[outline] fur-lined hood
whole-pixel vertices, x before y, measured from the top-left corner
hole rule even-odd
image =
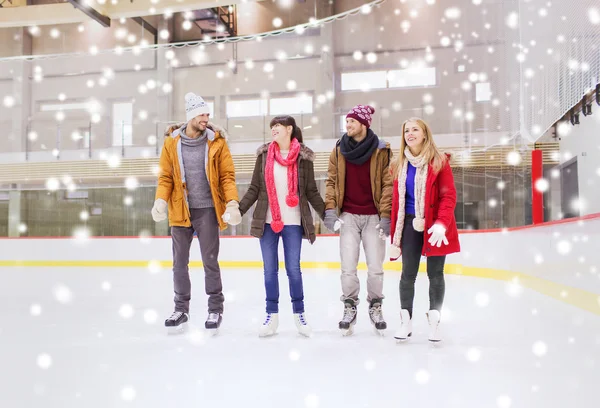
[[[210,141],[213,141],[217,138],[222,137],[227,142],[229,138],[228,132],[222,127],[214,123],[209,121],[207,127],[207,136]],[[164,133],[165,137],[177,137],[184,126],[188,122],[183,122],[167,127]]]
[[[301,148],[299,154],[302,159],[314,162],[315,157],[315,153],[309,148],[305,145],[301,143]],[[272,142],[271,142],[264,144],[258,148],[256,153],[258,157],[259,156],[267,152],[269,148],[269,147]]]

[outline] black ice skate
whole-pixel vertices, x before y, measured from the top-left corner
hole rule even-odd
[[[355,301],[351,299],[347,299],[344,303],[345,307],[344,308],[344,314],[342,319],[339,323],[339,329],[343,331],[344,336],[353,334],[353,328],[356,323],[357,317],[357,311]]]
[[[176,334],[181,333],[187,330],[188,323],[190,318],[188,313],[180,312],[174,312],[170,317],[165,320],[165,326],[169,334]]]
[[[208,330],[212,330],[217,331],[219,328],[222,321],[222,314],[220,313],[209,313],[208,317],[205,323],[205,328]]]
[[[387,324],[385,321],[382,313],[381,300],[375,299],[370,302],[369,315],[371,322],[376,330],[378,334],[383,334],[383,330],[387,329]]]

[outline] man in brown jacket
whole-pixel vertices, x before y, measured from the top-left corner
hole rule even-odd
[[[177,332],[185,328],[189,319],[189,305],[191,297],[191,284],[189,274],[189,258],[191,245],[195,231],[198,237],[205,274],[205,289],[208,296],[208,317],[205,323],[205,329],[219,329],[222,319],[224,298],[218,257],[219,253],[219,231],[227,228],[227,223],[237,226],[241,221],[233,160],[226,142],[226,132],[209,122],[209,107],[201,97],[189,92],[185,97],[187,123],[169,128],[166,133],[166,137],[160,158],[158,184],[152,215],[155,222],[160,222],[168,216],[171,229],[173,253],[174,295],[175,308],[173,314],[164,322],[169,332]]]
[[[340,242],[342,301],[345,305],[343,317],[339,324],[339,329],[351,334],[356,321],[360,283],[357,273],[361,241],[363,245],[368,269],[367,288],[367,297],[370,319],[376,330],[385,330],[387,326],[382,313],[381,307],[383,299],[383,264],[385,256],[385,238],[390,235],[390,218],[393,181],[388,167],[391,159],[391,150],[389,144],[380,140],[370,128],[372,115],[375,111],[372,106],[357,105],[346,116],[346,132],[338,142],[330,157],[326,187],[326,205],[325,224],[327,228],[333,231],[339,215],[341,225]]]

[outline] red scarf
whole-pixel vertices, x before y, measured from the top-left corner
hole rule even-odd
[[[281,155],[280,147],[276,142],[272,142],[269,147],[267,154],[267,159],[265,169],[265,179],[267,190],[269,205],[272,217],[271,228],[276,234],[283,230],[284,225],[281,219],[281,215],[274,178],[274,171],[275,159],[281,165],[287,167],[287,175],[288,193],[286,197],[286,204],[290,207],[294,207],[298,205],[299,201],[297,194],[298,172],[297,158],[301,147],[296,138],[292,139],[287,158],[284,159]]]

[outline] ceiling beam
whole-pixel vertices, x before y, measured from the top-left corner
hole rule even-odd
[[[89,17],[96,21],[104,27],[110,27],[111,22],[110,18],[100,13],[95,9],[86,4],[84,4],[82,0],[66,0],[73,6],[81,11]]]
[[[120,1],[115,5],[107,0],[105,5],[95,5],[95,11],[101,15],[111,20],[123,18],[143,17],[153,15],[162,15],[169,11],[174,13],[229,5],[240,4],[247,1],[241,0],[162,0],[154,5],[150,0]],[[53,3],[32,6],[0,8],[0,27],[21,27],[83,23],[89,21],[90,17],[75,8],[69,3]],[[261,2],[266,0],[247,0],[251,2]],[[85,0],[77,0],[85,6]]]
[[[137,23],[143,28],[147,30],[149,33],[153,35],[154,39],[154,44],[157,44],[158,36],[158,30],[144,19],[145,18],[139,17],[135,17],[131,19]]]

